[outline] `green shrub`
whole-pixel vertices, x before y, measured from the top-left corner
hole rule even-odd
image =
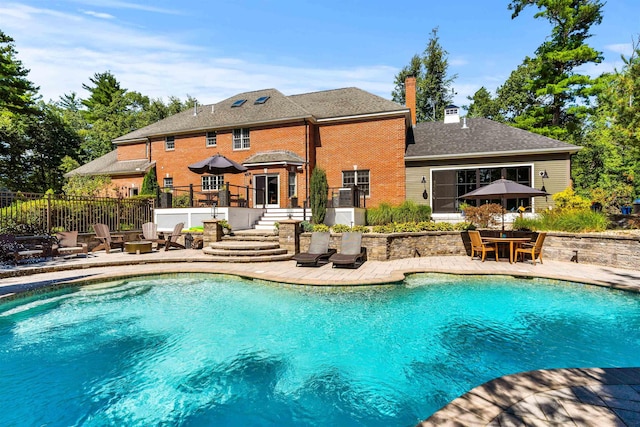
[[[454,230],[459,231],[475,230],[476,228],[474,224],[470,222],[462,222],[454,224]]]
[[[426,205],[419,205],[412,201],[406,201],[397,207],[393,208],[392,218],[393,222],[403,223],[408,222],[414,222],[429,221],[431,218],[431,208]]]
[[[351,230],[351,231],[355,232],[368,233],[371,231],[368,227],[361,225],[354,225]]]
[[[591,201],[579,195],[574,192],[573,188],[569,187],[561,192],[554,194],[552,197],[555,203],[556,210],[588,210],[591,205]]]
[[[431,208],[426,205],[420,205],[412,201],[406,201],[398,206],[393,206],[388,203],[381,203],[378,207],[366,209],[366,220],[368,225],[384,225],[394,222],[398,223],[413,222],[417,223],[431,220]]]
[[[392,224],[387,224],[383,225],[376,225],[372,227],[372,231],[375,233],[387,234],[395,232],[394,231],[394,225]]]
[[[219,225],[224,229],[226,229],[230,231],[232,230],[232,228],[228,222],[229,221],[227,221],[223,219],[218,221]]]
[[[307,221],[302,221],[300,224],[300,226],[304,233],[305,232],[312,232],[314,229],[314,225]],[[328,228],[327,226],[327,230],[328,232]],[[320,225],[322,224],[317,224]]]
[[[324,224],[314,224],[316,225],[312,225],[312,227],[310,231],[317,232],[329,232],[330,230],[329,226],[328,226]]]
[[[387,203],[382,203],[374,208],[368,208],[366,211],[366,221],[368,225],[373,225],[373,226],[389,224],[393,221],[393,208],[391,204]]]
[[[332,231],[335,233],[351,232],[351,227],[343,224],[334,224],[336,225],[332,226]]]
[[[565,209],[563,210],[554,210],[544,211],[536,218],[518,218],[514,221],[513,228],[520,230],[543,231],[585,232],[597,232],[606,230],[610,223],[605,214],[591,211],[590,209]]]

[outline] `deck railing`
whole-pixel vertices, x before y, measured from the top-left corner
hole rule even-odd
[[[93,232],[92,224],[103,223],[108,225],[112,231],[140,230],[145,222],[153,221],[154,199],[137,197],[125,199],[119,198],[71,196],[62,195],[14,192],[0,192],[0,232],[9,232],[13,234],[29,234],[35,231],[51,233],[58,231],[77,231],[81,233]]]

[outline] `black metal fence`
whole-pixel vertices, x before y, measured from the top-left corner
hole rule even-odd
[[[163,187],[159,189],[158,200],[158,206],[162,208],[207,207],[214,205],[220,207],[227,207],[231,206],[242,207],[251,207],[251,196],[254,192],[254,188],[249,186],[239,186],[226,183],[222,189],[205,189],[201,186],[194,185],[170,187]]]
[[[329,188],[327,207],[333,208],[346,207],[357,207],[366,208],[366,194],[360,190],[358,186],[353,185],[348,187],[333,188]]]
[[[10,232],[17,235],[21,229],[30,228],[50,233],[60,231],[77,231],[81,233],[93,232],[93,223],[103,223],[108,225],[110,230],[118,231],[135,230],[140,230],[145,222],[153,221],[154,199],[144,198],[132,198],[124,199],[120,198],[69,196],[64,195],[12,192],[0,192],[0,232]]]

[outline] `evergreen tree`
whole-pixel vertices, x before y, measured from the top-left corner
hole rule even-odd
[[[315,167],[312,172],[310,179],[310,202],[312,213],[312,221],[316,224],[322,224],[324,221],[326,213],[328,196],[328,189],[329,189],[325,171],[321,168]]]
[[[17,53],[14,47],[14,40],[10,37],[0,30],[0,110],[6,110],[12,113],[20,114],[22,113],[31,114],[35,113],[34,102],[37,94],[38,88],[26,78],[30,70],[24,68],[21,62],[16,57]]]
[[[155,196],[158,189],[159,188],[156,176],[156,171],[154,166],[145,174],[140,191],[140,195],[146,195]]]
[[[479,90],[475,92],[473,96],[468,96],[467,99],[471,101],[470,105],[466,107],[467,111],[467,116],[472,118],[477,117],[487,118],[489,119],[501,121],[497,102],[492,97],[489,91],[483,86]]]
[[[443,120],[445,106],[451,103],[453,95],[451,86],[457,75],[448,76],[448,54],[439,43],[438,28],[434,28],[426,48],[422,56],[414,55],[409,65],[403,68],[394,79],[395,88],[392,93],[392,99],[396,102],[405,104],[405,91],[404,82],[407,76],[416,76],[416,121]]]
[[[531,59],[532,77],[525,85],[526,89],[542,99],[540,104],[529,107],[524,116],[519,116],[514,119],[516,126],[557,138],[567,140],[580,128],[581,122],[588,110],[586,105],[589,101],[590,89],[594,82],[590,77],[576,72],[576,68],[589,63],[599,63],[602,59],[601,53],[586,44],[586,39],[590,37],[591,26],[601,24],[603,3],[598,0],[513,0],[507,8],[513,11],[512,18],[516,18],[526,7],[535,6],[540,10],[533,17],[545,19],[553,25],[551,36],[537,48],[535,58]]]

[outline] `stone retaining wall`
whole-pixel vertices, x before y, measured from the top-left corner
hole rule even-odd
[[[574,250],[578,250],[578,262],[630,269],[640,269],[640,236],[628,236],[597,234],[576,234],[555,232],[548,233],[543,248],[543,259],[569,262],[575,254]],[[389,260],[416,257],[456,255],[470,255],[470,246],[467,232],[421,232],[419,233],[397,233],[387,234],[367,233],[363,235],[363,244],[367,249],[367,256],[369,260]],[[300,249],[303,253],[308,249],[311,233],[303,233],[300,237]],[[330,248],[339,249],[341,234],[331,234]]]

